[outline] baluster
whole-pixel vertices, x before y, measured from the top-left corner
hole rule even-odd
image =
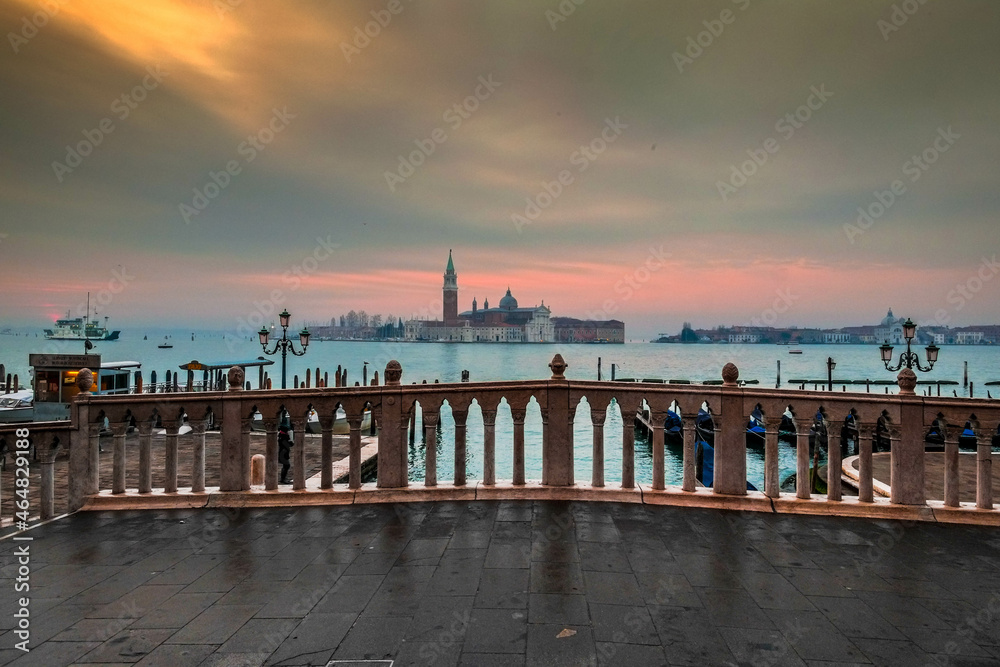
[[[364,417],[364,409],[362,406],[360,414],[354,415],[348,414],[347,419],[349,427],[349,489],[361,489],[361,430]],[[374,413],[371,418],[374,419]]]
[[[192,428],[192,442],[193,450],[192,457],[191,490],[194,493],[203,493],[205,490],[205,459],[206,437],[206,424],[205,420],[197,420],[191,424]]]
[[[549,416],[548,409],[540,409],[542,421],[542,477],[541,481],[542,485],[548,484],[548,472],[549,438],[550,434],[549,423]],[[523,442],[522,445],[522,453],[521,457],[523,470]]]
[[[859,453],[859,502],[874,502],[873,481],[873,464],[872,459],[873,439],[877,429],[875,425],[859,427],[859,439],[858,443]]]
[[[176,493],[178,489],[178,433],[180,421],[176,420],[165,421],[164,424],[166,430],[165,441],[165,486],[164,491],[168,493]]]
[[[797,446],[796,457],[797,468],[796,479],[796,497],[800,499],[807,499],[811,498],[810,467],[809,434],[804,428],[805,417],[799,417],[795,419],[796,429]]]
[[[454,473],[454,486],[462,486],[466,485],[466,426],[468,410],[457,410],[453,409],[452,413],[455,421],[455,450]]]
[[[630,489],[635,488],[634,468],[635,438],[635,416],[636,410],[629,410],[620,405],[621,409],[623,431],[622,440],[622,479],[621,486],[625,489]]]
[[[148,419],[143,419],[138,422],[139,442],[139,474],[138,485],[140,494],[144,494],[151,493],[152,489],[151,441],[152,439],[152,422]]]
[[[265,489],[270,491],[277,490],[279,477],[278,448],[278,425],[276,420],[272,419],[264,419],[265,437]]]
[[[331,489],[333,485],[333,432],[335,416],[330,416],[320,415],[321,439],[321,489]]]
[[[778,424],[773,424],[771,428],[765,430],[765,495],[770,498],[780,498],[779,461],[779,441]]]
[[[651,411],[650,419],[652,424],[652,449],[653,469],[652,488],[655,490],[665,490],[665,471],[664,454],[665,440],[664,425],[666,417],[666,413],[657,411]]]
[[[834,435],[831,431],[831,426],[829,422],[825,422],[827,437],[828,465],[827,466],[827,497],[828,501],[842,501],[842,477],[841,473],[842,465],[842,452],[843,440],[840,434]]]
[[[91,495],[99,493],[100,489],[100,437],[101,423],[93,423],[88,425],[89,454],[90,454],[89,470],[90,476],[87,486],[87,493]]]
[[[520,408],[516,409],[512,407],[511,411],[513,423],[513,485],[525,485],[525,463],[524,452],[525,442],[524,425],[526,413],[526,409]]]
[[[696,489],[696,420],[691,417],[686,417],[682,416],[683,430],[683,469],[682,490],[688,492],[694,492]]]
[[[604,426],[607,415],[606,410],[591,408],[591,417],[593,428],[593,455],[592,486],[600,488],[605,486],[604,479]]]
[[[252,430],[253,420],[252,418],[245,418],[240,420],[240,463],[241,489],[247,491],[251,489],[251,466],[250,443],[250,434]]]
[[[302,417],[293,421],[294,441],[294,445],[292,449],[292,458],[293,490],[304,490],[306,485],[305,468],[305,438],[307,421],[307,417]]]
[[[976,506],[980,509],[993,509],[992,490],[992,452],[990,439],[982,435],[977,428],[977,497]]]
[[[50,519],[55,515],[54,508],[54,462],[57,451],[57,445],[40,446],[36,443],[36,452],[40,452],[41,463],[40,478],[41,484],[40,507],[40,517],[42,521]],[[46,433],[36,439],[39,443],[51,442],[53,437],[50,433]]]
[[[957,437],[949,431],[946,435],[944,458],[945,465],[944,476],[944,505],[950,507],[960,507],[959,447]]]
[[[112,494],[121,494],[126,492],[126,470],[125,439],[128,422],[120,422],[112,425],[113,439],[113,459]]]
[[[482,411],[484,424],[484,477],[483,481],[485,485],[495,485],[495,423],[497,414],[496,409],[485,410]]]
[[[433,487],[437,485],[436,457],[437,432],[437,428],[439,421],[439,413],[424,410],[422,417],[424,432],[425,458],[425,487]]]

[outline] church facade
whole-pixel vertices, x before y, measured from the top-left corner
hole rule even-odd
[[[449,250],[449,258],[444,276],[443,293],[443,320],[410,320],[405,323],[405,340],[410,341],[523,343],[550,343],[556,340],[555,326],[552,321],[550,309],[542,303],[532,307],[521,307],[509,288],[496,306],[491,308],[487,298],[480,309],[477,299],[473,298],[471,310],[458,313],[458,284],[452,256]]]

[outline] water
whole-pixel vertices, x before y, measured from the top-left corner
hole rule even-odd
[[[570,379],[597,379],[597,358],[602,357],[604,378],[609,378],[612,362],[618,366],[618,377],[704,380],[721,378],[721,368],[729,360],[739,365],[742,380],[758,379],[760,387],[774,387],[778,360],[785,389],[792,378],[826,378],[826,358],[835,359],[834,380],[843,379],[891,379],[896,376],[883,368],[876,345],[803,345],[801,355],[788,355],[789,347],[772,345],[688,345],[633,343],[622,345],[533,345],[402,343],[313,341],[304,357],[288,356],[288,387],[295,374],[304,380],[306,370],[318,367],[332,376],[339,364],[348,369],[351,384],[362,379],[363,362],[368,361],[369,379],[375,370],[382,372],[389,359],[397,359],[403,367],[403,382],[459,382],[462,370],[469,370],[473,381],[542,379],[551,375],[547,365],[557,351],[569,364],[566,374]],[[166,370],[177,371],[180,364],[196,360],[208,362],[256,358],[263,354],[257,341],[214,332],[189,330],[148,329],[124,330],[120,341],[96,343],[93,352],[101,354],[104,361],[139,360],[146,381],[153,369],[161,380]],[[921,380],[955,380],[960,385],[941,389],[948,396],[954,388],[960,396],[969,394],[963,386],[963,362],[969,361],[969,380],[975,384],[976,396],[985,396],[984,382],[1000,380],[1000,346],[944,346],[933,372],[919,374]],[[33,331],[27,336],[0,335],[0,360],[27,385],[29,352],[84,353],[81,342],[47,341]],[[592,468],[592,430],[589,405],[582,403],[574,426],[577,481],[590,481]],[[617,406],[609,410],[605,428],[605,479],[609,486],[620,481],[622,421]],[[541,417],[536,403],[530,404],[525,423],[526,478],[541,479]],[[512,479],[512,422],[508,406],[500,404],[496,424],[497,479]],[[467,472],[469,480],[482,479],[482,421],[478,405],[471,406],[467,426]],[[454,425],[447,405],[443,409],[437,445],[438,480],[453,480]],[[651,480],[651,453],[649,443],[637,438],[635,456],[636,480],[645,484]],[[682,464],[681,448],[667,448],[665,462],[667,484],[681,484]],[[423,480],[424,456],[421,427],[410,454],[411,480]],[[763,462],[754,450],[748,452],[748,480],[760,488],[763,482]],[[783,445],[779,455],[782,477],[795,469],[795,449]],[[274,357],[276,364],[267,368],[275,388],[280,386],[280,357]],[[258,374],[250,369],[246,378],[256,387]],[[169,335],[172,349],[156,348]],[[865,387],[848,385],[847,390],[865,392]],[[884,393],[884,387],[872,386],[872,392]]]

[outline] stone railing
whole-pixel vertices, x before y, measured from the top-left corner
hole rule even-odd
[[[80,393],[73,407],[68,478],[69,509],[115,507],[169,506],[372,502],[403,499],[570,498],[727,507],[758,510],[904,517],[939,520],[1000,522],[993,505],[991,442],[1000,424],[1000,401],[915,396],[915,376],[905,369],[900,375],[898,396],[740,388],[736,366],[727,363],[720,386],[570,381],[564,377],[565,362],[556,354],[550,379],[534,381],[404,385],[397,361],[386,365],[385,385],[244,392],[242,372],[234,367],[228,375],[230,391],[108,396]],[[423,482],[409,483],[408,430],[419,414],[427,443],[435,442],[441,420],[449,411],[454,424],[452,482],[438,485],[436,447],[427,446]],[[766,427],[764,490],[747,492],[746,420],[756,407]],[[796,417],[797,483],[795,494],[780,492],[778,476],[779,422],[787,410]],[[959,503],[958,435],[968,421],[977,435],[977,503]],[[711,413],[715,448],[713,488],[699,488],[695,480],[696,418],[703,406]],[[944,501],[925,498],[925,435],[934,426],[945,436]],[[829,437],[829,489],[823,496],[810,492],[809,430],[818,416]],[[683,425],[683,473],[680,487],[665,484],[664,425],[670,411],[679,416]],[[593,431],[593,464],[589,483],[575,480],[573,421],[589,417],[577,408],[585,398]],[[530,402],[536,403],[542,419],[541,480],[525,479],[525,446],[525,415]],[[841,427],[848,415],[859,450],[858,497],[845,497],[841,485]],[[636,484],[633,417],[640,411],[650,416],[652,457],[651,483]],[[333,484],[333,424],[339,407],[350,424],[348,485]],[[376,483],[361,484],[361,424],[367,409],[379,427]],[[872,442],[875,437],[891,440],[891,495],[887,500],[873,495]],[[286,412],[295,434],[292,490],[278,490],[278,427]],[[321,470],[319,486],[305,483],[304,449],[317,446],[304,437],[309,412],[319,415]],[[251,488],[250,435],[255,414],[263,415],[265,470],[264,489]],[[210,424],[221,425],[218,487],[205,487],[205,433]],[[155,424],[165,429],[163,489],[152,489],[151,440]],[[100,488],[100,432],[109,427],[112,434],[113,466],[110,488]],[[126,434],[133,425],[138,433],[138,485],[126,489]],[[620,444],[606,453],[604,427],[609,408],[620,411],[624,427]],[[513,459],[512,480],[496,480],[496,447],[509,447]],[[190,459],[178,461],[178,432],[185,416],[192,429],[193,447]],[[509,409],[514,428],[509,442],[497,443],[495,424],[499,409]],[[483,479],[470,481],[465,466],[469,447],[482,448]],[[467,442],[467,421],[474,401],[482,415],[482,441]],[[605,457],[621,457],[621,479],[605,480]],[[178,488],[178,469],[190,470],[190,487]],[[80,372],[79,382],[86,393],[90,373]]]

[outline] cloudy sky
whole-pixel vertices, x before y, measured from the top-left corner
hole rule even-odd
[[[523,305],[545,301],[556,315],[617,317],[627,321],[630,339],[678,329],[684,319],[704,327],[765,317],[777,325],[828,326],[876,322],[888,309],[926,321],[937,316],[952,324],[1000,322],[1000,278],[996,262],[1000,205],[1000,3],[677,1],[478,2],[415,0],[358,2],[1,0],[0,199],[0,324],[42,327],[92,291],[118,327],[160,322],[226,330],[275,302],[301,320],[320,321],[353,309],[402,315],[439,312],[441,275],[453,247],[463,309],[476,297],[496,302],[508,286]]]

